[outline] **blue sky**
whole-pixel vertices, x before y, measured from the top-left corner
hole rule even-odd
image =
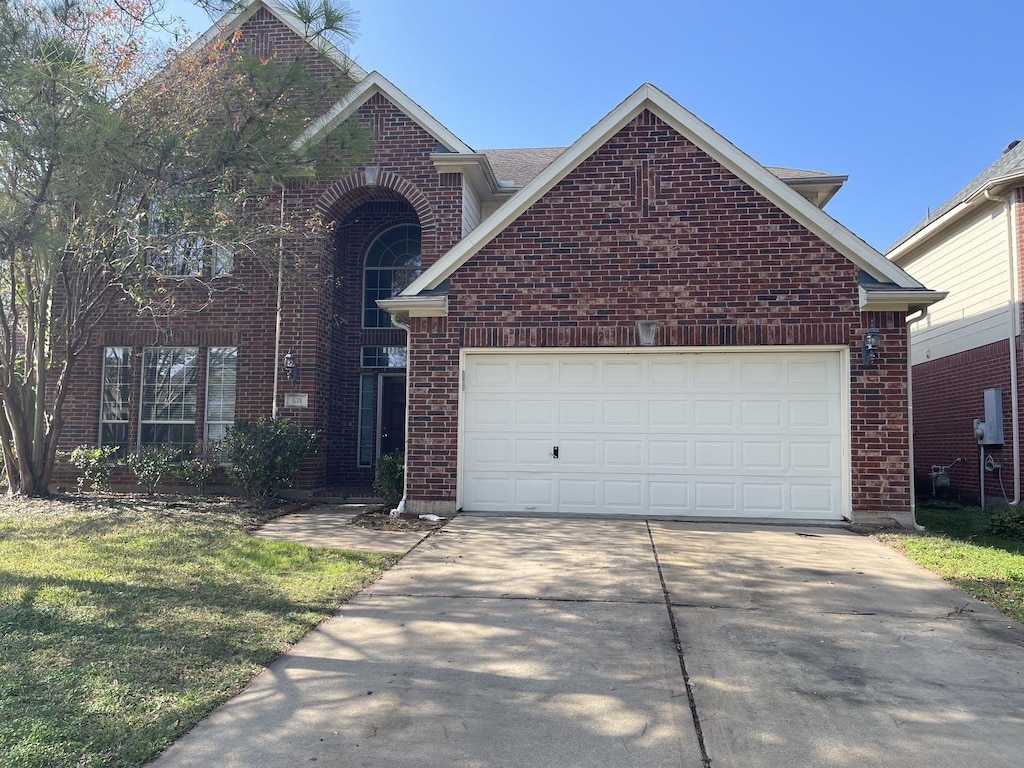
[[[851,177],[826,211],[875,247],[883,250],[997,158],[1011,140],[1024,137],[1024,100],[1015,67],[1024,20],[1024,2],[1003,0],[665,0],[349,0],[358,18],[359,37],[349,51],[364,70],[378,70],[474,149],[569,145],[643,82],[654,83],[762,164],[827,171]],[[197,33],[210,25],[202,13],[187,15]],[[190,11],[188,0],[168,0],[176,12]]]

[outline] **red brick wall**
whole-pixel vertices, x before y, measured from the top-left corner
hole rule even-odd
[[[984,389],[996,387],[1002,389],[1005,445],[1001,448],[987,447],[985,452],[1003,465],[1002,478],[1007,494],[1012,496],[1013,479],[1010,371],[1008,341],[1003,341],[916,365],[913,369],[914,449],[915,478],[922,493],[931,494],[930,470],[933,465],[950,465],[958,456],[965,459],[949,471],[952,493],[974,498],[979,494],[979,447],[973,432],[973,420],[984,418]],[[997,474],[986,473],[986,496],[1002,497]]]
[[[459,347],[635,346],[635,320],[656,318],[663,321],[658,343],[665,346],[831,344],[850,345],[854,511],[909,511],[908,428],[906,406],[906,330],[901,313],[864,316],[858,309],[857,268],[651,114],[645,112],[600,148],[451,277],[448,318],[415,320],[411,353],[410,432],[408,465],[410,498],[422,501],[450,501],[455,499]],[[879,367],[864,371],[858,354],[864,331],[874,321],[883,333]]]

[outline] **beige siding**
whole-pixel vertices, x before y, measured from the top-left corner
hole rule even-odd
[[[479,199],[464,176],[462,183],[463,194],[462,217],[462,235],[465,236],[479,225],[482,219],[481,212],[481,204]]]
[[[933,306],[924,320],[912,326],[911,363],[915,364],[958,353],[1005,338],[1007,334],[1007,303],[1009,299],[1008,235],[1005,211],[1003,205],[993,205],[980,210],[957,227],[935,240],[926,242],[910,260],[902,261],[902,266],[913,276],[931,289],[950,293],[945,300]]]

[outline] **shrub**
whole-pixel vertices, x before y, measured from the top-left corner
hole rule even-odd
[[[90,483],[92,488],[98,490],[108,488],[111,475],[118,462],[116,455],[119,449],[115,446],[102,446],[80,445],[72,450],[70,456],[71,463],[82,471],[77,482],[79,491],[84,490],[84,484],[87,479]]]
[[[197,489],[200,494],[205,494],[209,482],[220,463],[219,457],[220,445],[217,441],[204,441],[196,444],[190,457],[184,459],[171,470],[172,474]]]
[[[374,490],[384,501],[386,505],[393,506],[400,501],[404,492],[404,477],[405,469],[404,454],[402,450],[397,450],[379,457],[376,466],[376,474],[374,482]]]
[[[148,446],[137,453],[129,455],[125,462],[138,479],[139,483],[146,488],[148,494],[153,495],[162,478],[166,475],[172,473],[180,458],[181,452],[179,448],[168,445]]]
[[[229,477],[252,497],[264,498],[272,496],[279,488],[290,487],[304,457],[314,450],[317,437],[315,432],[300,424],[286,419],[266,419],[256,422],[239,422],[227,430],[221,446],[229,465],[226,469]]]
[[[1019,506],[1009,508],[1002,512],[992,515],[987,524],[987,530],[991,535],[1013,540],[1024,541],[1024,508]]]

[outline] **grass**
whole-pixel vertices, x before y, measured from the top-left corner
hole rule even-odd
[[[166,501],[135,498],[83,501],[0,501],[0,764],[3,768],[140,766],[239,689],[260,670],[397,560],[394,556],[313,549],[290,543],[265,541],[247,534],[264,515],[237,500]]]
[[[873,537],[892,546],[917,563],[1015,620],[1024,622],[1024,542],[993,535],[986,530],[991,514],[980,509],[949,504],[935,503],[918,505],[917,521],[927,529],[917,533],[878,533]]]

